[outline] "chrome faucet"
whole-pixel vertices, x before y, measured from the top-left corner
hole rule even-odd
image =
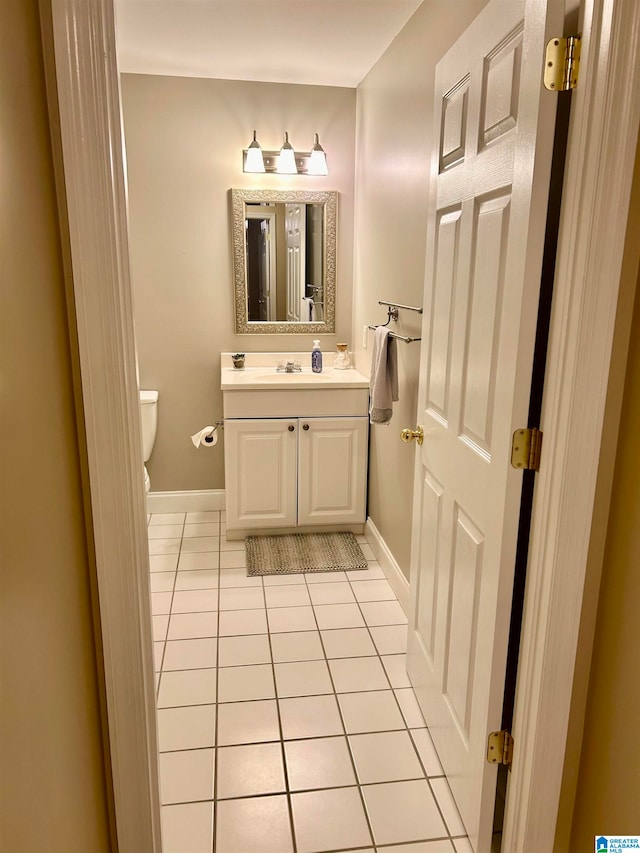
[[[287,361],[278,363],[276,370],[278,372],[292,373],[297,372],[302,372],[301,364],[297,361]]]

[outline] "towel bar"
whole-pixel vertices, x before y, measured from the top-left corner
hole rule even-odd
[[[405,305],[382,300],[378,300],[378,304],[388,306],[388,317],[386,323],[378,325],[384,326],[388,326],[391,320],[398,321],[399,309],[414,311],[422,315],[424,308]],[[389,330],[389,335],[394,338],[404,341],[405,343],[409,343],[422,340],[420,337],[404,336]],[[368,328],[374,330],[379,326],[369,325]]]
[[[404,341],[405,343],[409,343],[417,341],[421,341],[421,337],[416,337],[406,336],[400,335],[392,331],[389,331],[389,336]],[[374,330],[378,328],[378,326],[372,325],[367,326],[370,330]],[[386,323],[381,325],[387,325]]]
[[[420,314],[424,313],[422,307],[416,307],[385,301],[380,299],[377,304],[389,306],[397,309],[401,309],[414,311]]]

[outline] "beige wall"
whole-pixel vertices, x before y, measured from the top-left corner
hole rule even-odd
[[[433,0],[423,3],[358,88],[358,97],[354,293],[354,342],[359,367],[368,372],[370,349],[362,350],[362,326],[386,320],[385,309],[376,303],[380,299],[421,307],[423,299],[429,168],[433,106],[434,67],[438,60],[485,5],[486,0]],[[399,433],[402,428],[416,424],[420,344],[398,342],[399,370],[399,401],[395,406],[391,426],[372,426],[369,480],[369,513],[404,573],[409,575],[414,465],[414,448],[400,443]],[[420,336],[420,315],[405,311],[393,328],[405,335]]]
[[[338,190],[337,334],[320,336],[323,348],[334,350],[336,341],[350,339],[352,320],[353,195],[355,132],[355,89],[136,75],[123,75],[122,88],[129,185],[131,262],[141,385],[160,391],[158,436],[149,467],[153,491],[224,488],[223,446],[197,451],[188,439],[192,433],[222,416],[222,398],[219,386],[219,351],[311,350],[313,335],[237,336],[233,331],[233,288],[229,188],[325,189]],[[264,150],[279,148],[285,129],[297,150],[309,150],[317,131],[327,154],[330,173],[327,177],[248,175],[242,173],[242,149],[248,147],[254,127]]]
[[[1,452],[0,656],[0,848],[7,853],[96,853],[110,850],[96,664],[93,637],[87,545],[85,537],[78,443],[73,400],[69,340],[45,97],[37,0],[5,0],[0,6],[0,232],[2,236]]]

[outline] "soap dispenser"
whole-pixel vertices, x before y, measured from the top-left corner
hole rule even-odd
[[[314,340],[311,355],[311,365],[313,373],[322,373],[322,353],[320,347],[320,340]]]

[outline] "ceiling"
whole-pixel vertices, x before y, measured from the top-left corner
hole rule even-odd
[[[349,87],[357,87],[423,0],[115,0],[119,64],[121,72]]]

